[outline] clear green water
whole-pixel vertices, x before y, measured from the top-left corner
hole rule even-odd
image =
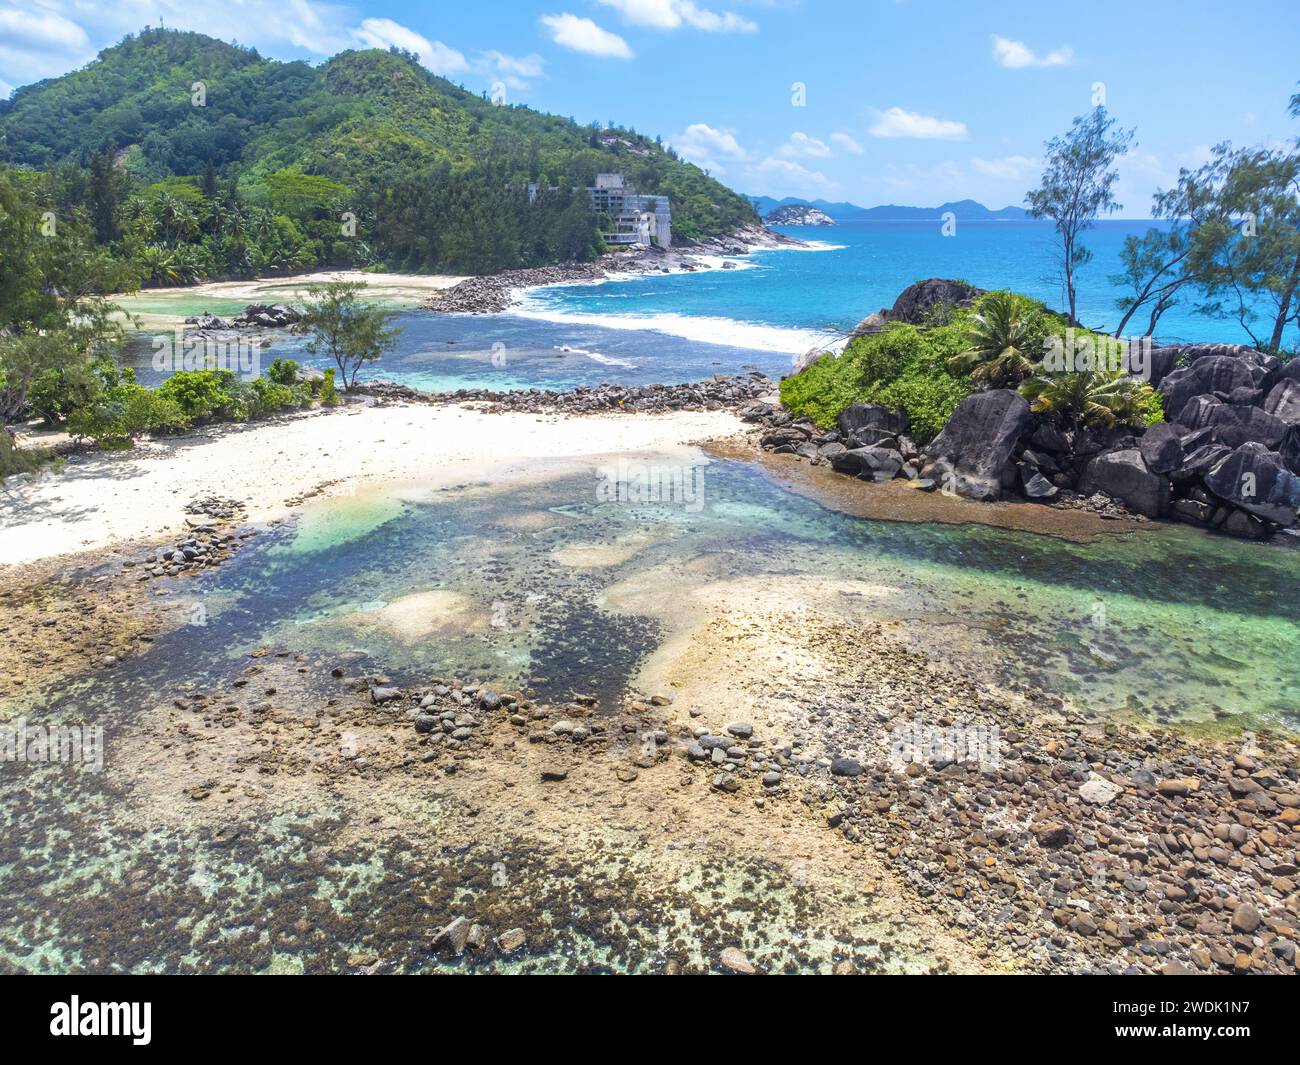
[[[874,586],[881,611],[932,656],[965,656],[994,678],[1041,688],[1101,717],[1117,711],[1191,723],[1224,720],[1231,726],[1300,728],[1300,557],[1289,547],[1262,548],[1172,527],[1084,544],[988,528],[861,521],[782,491],[750,466],[716,461],[705,469],[703,509],[599,503],[593,475],[491,491],[475,485],[425,496],[356,496],[307,508],[298,522],[269,531],[219,569],[173,587],[178,609],[202,601],[208,623],[182,626],[121,667],[54,694],[52,715],[106,723],[109,767],[99,778],[58,768],[4,766],[0,778],[0,968],[321,971],[343,968],[350,951],[373,951],[404,970],[437,967],[423,946],[430,914],[410,896],[416,881],[442,905],[492,907],[490,877],[499,852],[446,855],[436,845],[443,810],[436,795],[419,796],[426,839],[419,847],[338,847],[335,810],[299,810],[267,824],[233,824],[222,832],[166,833],[132,816],[130,779],[113,768],[113,734],[181,685],[228,683],[253,649],[268,646],[303,652],[322,672],[344,651],[359,652],[401,684],[436,673],[533,683],[544,698],[582,691],[614,698],[663,636],[658,620],[611,611],[603,598],[609,589],[654,573],[664,596],[685,595],[704,581],[761,576],[848,579]],[[598,870],[576,857],[529,851],[512,853],[520,893],[501,922],[527,921],[537,949],[515,965],[527,968],[655,968],[665,956],[718,947],[711,935],[738,937],[768,966],[826,966],[843,953],[824,928],[790,936],[808,902],[778,869],[684,870],[678,896],[638,896],[637,863],[655,860],[636,839],[611,842]],[[454,623],[415,639],[372,624],[396,602],[422,593],[450,594],[458,605]],[[690,944],[692,878],[701,876],[734,924]],[[604,565],[575,565],[571,549],[632,544]],[[610,893],[647,918],[619,923],[609,916]],[[888,964],[919,965],[925,949],[917,943]],[[856,950],[872,958],[878,936],[864,925]],[[36,707],[0,707],[7,718]],[[745,900],[766,899],[758,914]]]
[[[1169,526],[1083,544],[987,527],[862,521],[785,492],[745,465],[715,461],[705,469],[704,508],[598,503],[594,478],[582,477],[503,491],[447,491],[420,502],[393,496],[347,497],[306,509],[296,525],[264,537],[214,574],[176,590],[209,606],[207,627],[184,627],[112,679],[113,684],[206,679],[257,647],[270,645],[327,654],[345,649],[365,651],[391,674],[416,679],[431,672],[532,681],[548,697],[595,690],[616,695],[659,636],[651,619],[612,613],[600,601],[605,591],[642,573],[679,571],[683,593],[706,581],[770,574],[848,579],[886,587],[887,616],[909,621],[922,645],[944,654],[987,653],[999,679],[1038,686],[1098,715],[1125,708],[1156,717],[1200,721],[1231,715],[1245,726],[1300,727],[1300,558],[1290,547],[1259,547]],[[435,638],[398,638],[366,618],[411,594],[453,592],[463,604],[464,632],[439,632]],[[566,547],[638,544],[631,557],[611,566],[576,566],[562,556]],[[196,676],[177,677],[177,662]]]

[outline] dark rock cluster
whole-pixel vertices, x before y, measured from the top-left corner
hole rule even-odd
[[[355,386],[353,392],[384,400],[431,403],[482,403],[489,412],[590,414],[614,412],[651,413],[684,410],[723,410],[750,403],[773,392],[776,385],[762,373],[754,372],[744,376],[716,375],[710,379],[696,383],[669,385],[627,386],[607,384],[564,391],[534,389],[504,392],[481,389],[462,389],[454,392],[430,394],[390,382],[378,381]]]
[[[1009,496],[1073,506],[1080,500],[1117,501],[1133,515],[1180,521],[1243,538],[1262,539],[1296,524],[1300,503],[1300,361],[1289,363],[1241,345],[1210,344],[1156,347],[1151,354],[1152,383],[1162,392],[1167,421],[1149,428],[1067,429],[1032,415],[1026,401],[1011,389],[974,393],[959,404],[941,433],[922,450],[906,434],[906,415],[866,403],[848,407],[830,432],[771,407],[751,409],[746,416],[769,427],[760,442],[767,449],[798,454],[868,480],[912,477],[921,488],[937,487],[976,500],[996,500]]]
[[[185,506],[187,533],[172,545],[164,545],[124,564],[128,568],[139,567],[139,580],[175,577],[217,565],[232,555],[247,540],[256,534],[254,529],[235,531],[245,518],[245,505],[239,501],[212,496],[194,500]]]
[[[196,326],[200,332],[217,332],[243,328],[278,328],[292,326],[301,320],[302,316],[295,308],[284,304],[271,304],[254,303],[247,305],[242,313],[229,321],[213,314],[207,313],[186,318],[184,323]]]

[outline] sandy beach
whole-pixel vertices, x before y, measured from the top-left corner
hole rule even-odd
[[[517,414],[486,414],[462,406],[386,405],[311,412],[245,426],[218,426],[177,437],[143,441],[128,453],[101,452],[71,457],[62,471],[37,478],[10,478],[0,488],[0,560],[11,565],[168,534],[183,528],[184,505],[196,497],[215,495],[243,500],[249,522],[271,521],[287,512],[289,501],[309,492],[348,494],[362,484],[418,481],[427,488],[490,479],[495,483],[572,468],[575,462],[595,456],[653,451],[662,455],[697,441],[734,434],[742,424],[727,412],[681,412],[659,415],[622,414],[573,418]]]

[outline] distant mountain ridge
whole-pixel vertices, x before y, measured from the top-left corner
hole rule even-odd
[[[834,221],[938,221],[945,212],[952,212],[961,220],[1022,220],[1030,217],[1025,209],[1013,206],[991,209],[972,199],[945,203],[933,208],[897,205],[884,205],[868,208],[847,202],[832,202],[821,199],[811,200],[789,197],[780,200],[765,196],[747,197],[761,216],[765,216],[777,209],[789,206],[814,208],[823,212]]]

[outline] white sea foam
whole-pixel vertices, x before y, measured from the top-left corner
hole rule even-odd
[[[830,345],[835,338],[817,330],[777,326],[718,317],[685,315],[673,313],[635,314],[603,314],[561,311],[541,304],[526,294],[510,313],[520,317],[563,324],[582,324],[614,329],[654,331],[699,342],[733,346],[752,350],[799,355],[820,344]]]
[[[610,356],[580,348],[564,345],[555,347],[557,351],[585,356],[595,362],[606,365],[613,365],[628,368],[635,368],[637,364],[632,361]]]
[[[649,272],[632,272],[601,279],[588,279],[514,291],[515,301],[509,313],[521,317],[558,323],[577,323],[617,329],[654,331],[695,341],[800,356],[815,346],[837,351],[844,346],[845,339],[837,334],[813,329],[777,326],[713,316],[686,315],[670,312],[643,314],[608,314],[562,311],[545,304],[533,295],[539,289],[606,284],[610,282],[643,280],[650,277],[729,270],[765,269],[751,257],[765,252],[838,250],[846,246],[817,241],[808,241],[801,245],[782,245],[754,248],[747,257],[704,255],[691,256],[697,265],[691,270],[673,269],[664,274]],[[616,364],[632,366],[613,359]]]
[[[807,240],[802,245],[790,246],[756,247],[753,252],[757,253],[786,251],[795,252],[816,252],[842,250],[848,247],[848,245],[830,243],[825,241],[813,240]]]

